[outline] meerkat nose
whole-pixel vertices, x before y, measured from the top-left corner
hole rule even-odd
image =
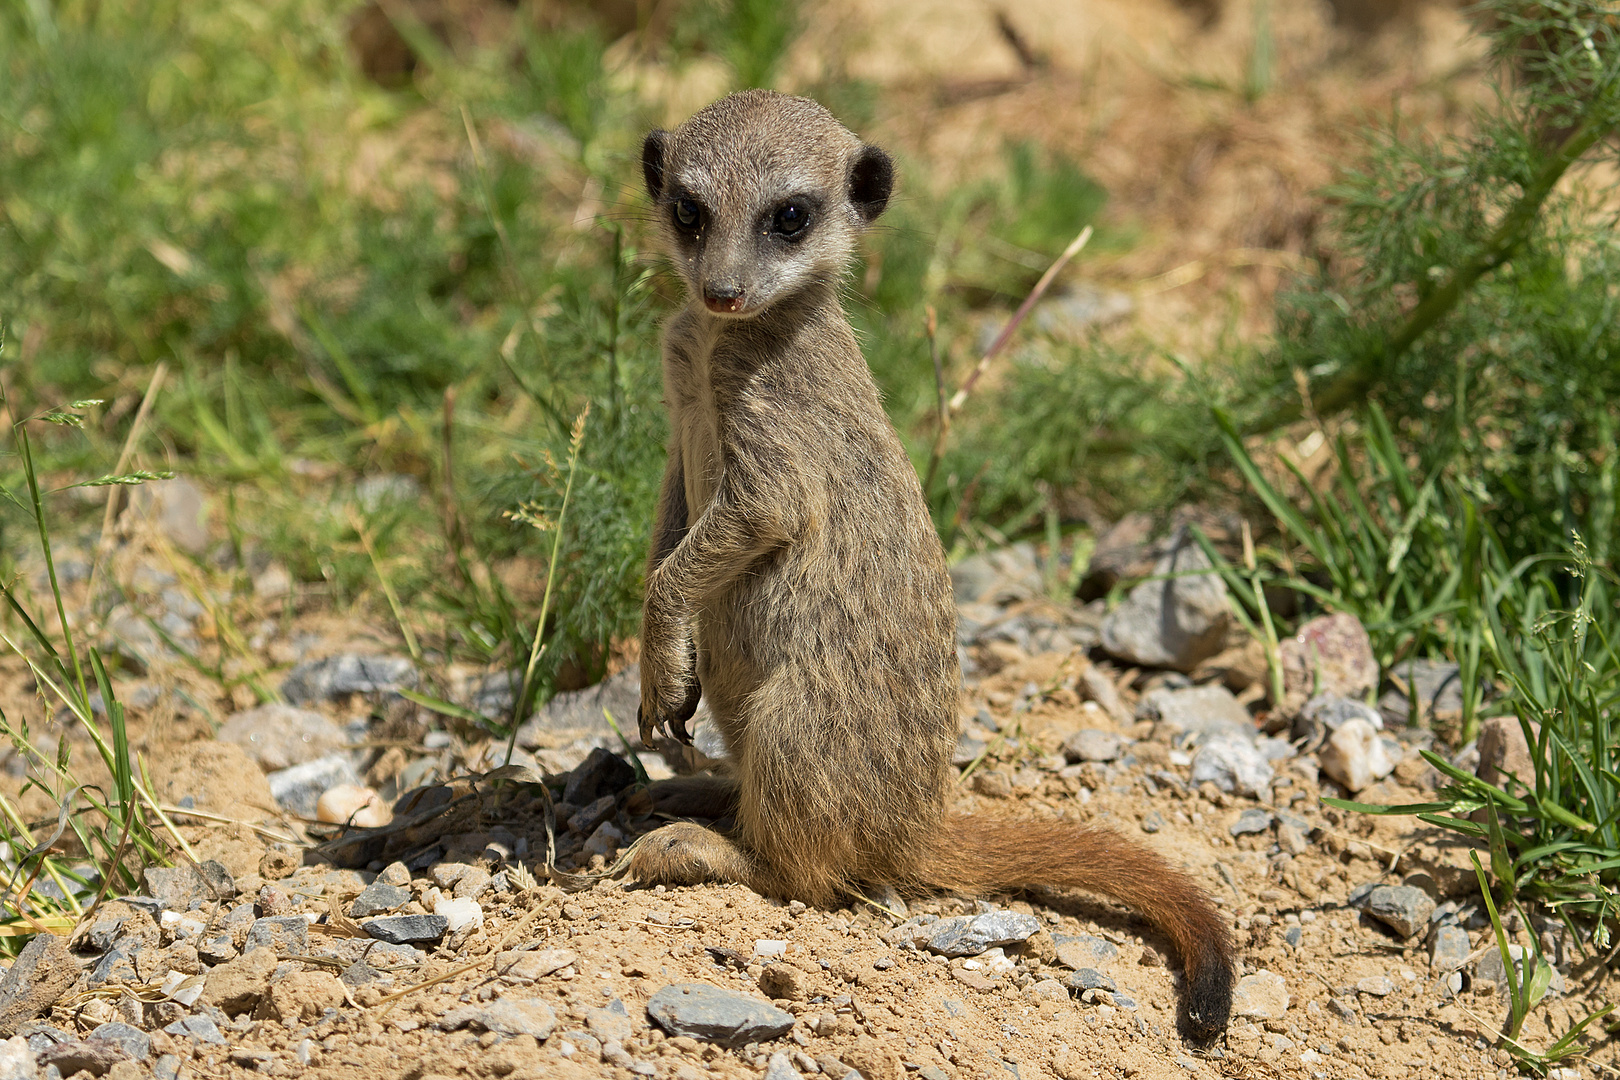
[[[708,309],[715,312],[734,313],[740,312],[744,306],[743,290],[740,285],[728,283],[726,284],[705,284],[703,291],[705,304]]]

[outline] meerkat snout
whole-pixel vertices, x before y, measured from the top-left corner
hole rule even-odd
[[[893,184],[893,165],[885,151],[864,143],[815,102],[760,90],[730,96],[699,112],[673,132],[652,131],[643,143],[643,173],[668,252],[691,292],[709,313],[730,318],[750,318],[815,283],[832,284],[847,271],[859,233],[885,209]]]

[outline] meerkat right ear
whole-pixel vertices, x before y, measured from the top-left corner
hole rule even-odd
[[[849,184],[849,194],[852,203],[865,221],[869,224],[883,212],[891,193],[893,182],[893,163],[888,154],[878,147],[867,144],[860,148],[851,169]]]
[[[668,132],[660,129],[651,131],[645,138],[642,153],[642,164],[646,186],[649,195],[656,200],[662,195],[664,184],[665,160],[670,136]]]

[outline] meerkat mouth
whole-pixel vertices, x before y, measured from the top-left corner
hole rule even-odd
[[[747,305],[745,300],[742,296],[728,297],[716,297],[704,296],[704,302],[706,307],[710,312],[727,315],[743,315],[752,313],[745,310]]]

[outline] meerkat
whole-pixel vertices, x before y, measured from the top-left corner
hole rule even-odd
[[[640,732],[647,744],[660,729],[684,741],[701,693],[730,754],[727,773],[665,780],[647,793],[655,807],[676,817],[731,818],[727,833],[680,821],[650,832],[631,854],[629,873],[648,883],[740,882],[763,894],[827,907],[856,889],[893,887],[902,894],[1000,892],[1035,885],[1079,888],[1123,902],[1152,920],[1178,947],[1185,969],[1185,1019],[1195,1038],[1224,1031],[1230,1008],[1234,956],[1227,927],[1206,893],[1162,857],[1113,831],[1058,821],[948,813],[960,688],[952,584],[915,470],[890,423],[839,297],[861,233],[886,208],[893,181],[892,161],[811,100],[758,90],[733,94],[701,110],[672,132],[652,131],[643,143],[643,174],[668,255],[688,291],[688,303],[666,323],[662,358],[671,437],[651,545],[642,623]]]

